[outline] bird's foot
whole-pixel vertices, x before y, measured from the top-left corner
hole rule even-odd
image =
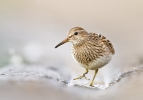
[[[93,82],[91,82],[89,86],[94,87],[93,84]]]
[[[83,78],[83,77],[87,80],[91,80],[89,79],[85,76],[85,74],[83,74],[83,75],[78,77],[79,78],[75,78],[72,80],[77,80]]]

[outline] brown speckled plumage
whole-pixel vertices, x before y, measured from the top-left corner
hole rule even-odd
[[[109,40],[108,40],[103,36],[99,34],[94,33],[90,33],[86,36],[87,38],[83,40],[81,44],[75,45],[72,46],[72,52],[74,57],[78,62],[83,64],[88,65],[88,63],[93,62],[91,61],[96,60],[98,59],[106,54],[114,54],[115,52],[113,47]]]
[[[75,27],[71,29],[68,34],[68,37],[56,46],[56,48],[61,45],[67,42],[72,42],[72,54],[74,58],[80,65],[86,69],[86,72],[81,76],[75,79],[79,79],[86,76],[84,75],[88,73],[88,69],[93,70],[95,70],[95,74],[93,79],[90,85],[92,86],[93,82],[93,81],[98,70],[100,68],[109,63],[113,54],[115,54],[115,51],[110,41],[104,36],[100,34],[93,33],[89,33],[82,28],[80,27]]]

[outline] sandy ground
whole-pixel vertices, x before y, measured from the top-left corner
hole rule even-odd
[[[0,98],[3,100],[40,100],[38,99],[47,100],[88,100],[93,100],[97,99],[102,100],[112,100],[110,99],[119,100],[142,100],[143,96],[142,95],[143,89],[142,91],[143,85],[143,79],[142,81],[143,75],[143,65],[138,68],[127,71],[116,77],[109,84],[105,86],[100,84],[98,86],[96,83],[95,87],[90,87],[86,84],[77,83],[73,83],[67,76],[70,76],[70,74],[62,74],[65,72],[61,72],[55,68],[55,69],[48,68],[44,67],[43,68],[39,66],[30,67],[30,66],[26,67],[26,66],[20,68],[16,67],[8,66],[9,67],[1,68],[0,71]],[[83,81],[79,80],[77,80],[81,82]]]

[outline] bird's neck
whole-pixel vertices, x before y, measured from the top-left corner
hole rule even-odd
[[[75,43],[76,42],[72,42],[73,47],[75,48],[79,48],[84,46],[87,42],[84,40],[80,40],[78,41]]]

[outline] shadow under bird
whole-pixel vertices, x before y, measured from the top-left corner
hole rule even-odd
[[[80,27],[75,27],[70,30],[66,39],[65,39],[56,46],[54,47],[56,48],[65,43],[70,42],[72,43],[72,53],[73,57],[77,63],[78,63],[83,67],[85,68],[86,72],[84,73],[80,76],[76,78],[73,79],[75,80],[83,78],[87,79],[85,75],[88,73],[88,70],[95,70],[95,72],[92,80],[90,84],[90,86],[94,86],[93,85],[94,80],[99,68],[103,67],[104,66],[110,62],[113,54],[115,54],[115,51],[110,41],[106,39],[106,37],[100,34],[92,33],[93,32],[88,33],[87,31]]]

